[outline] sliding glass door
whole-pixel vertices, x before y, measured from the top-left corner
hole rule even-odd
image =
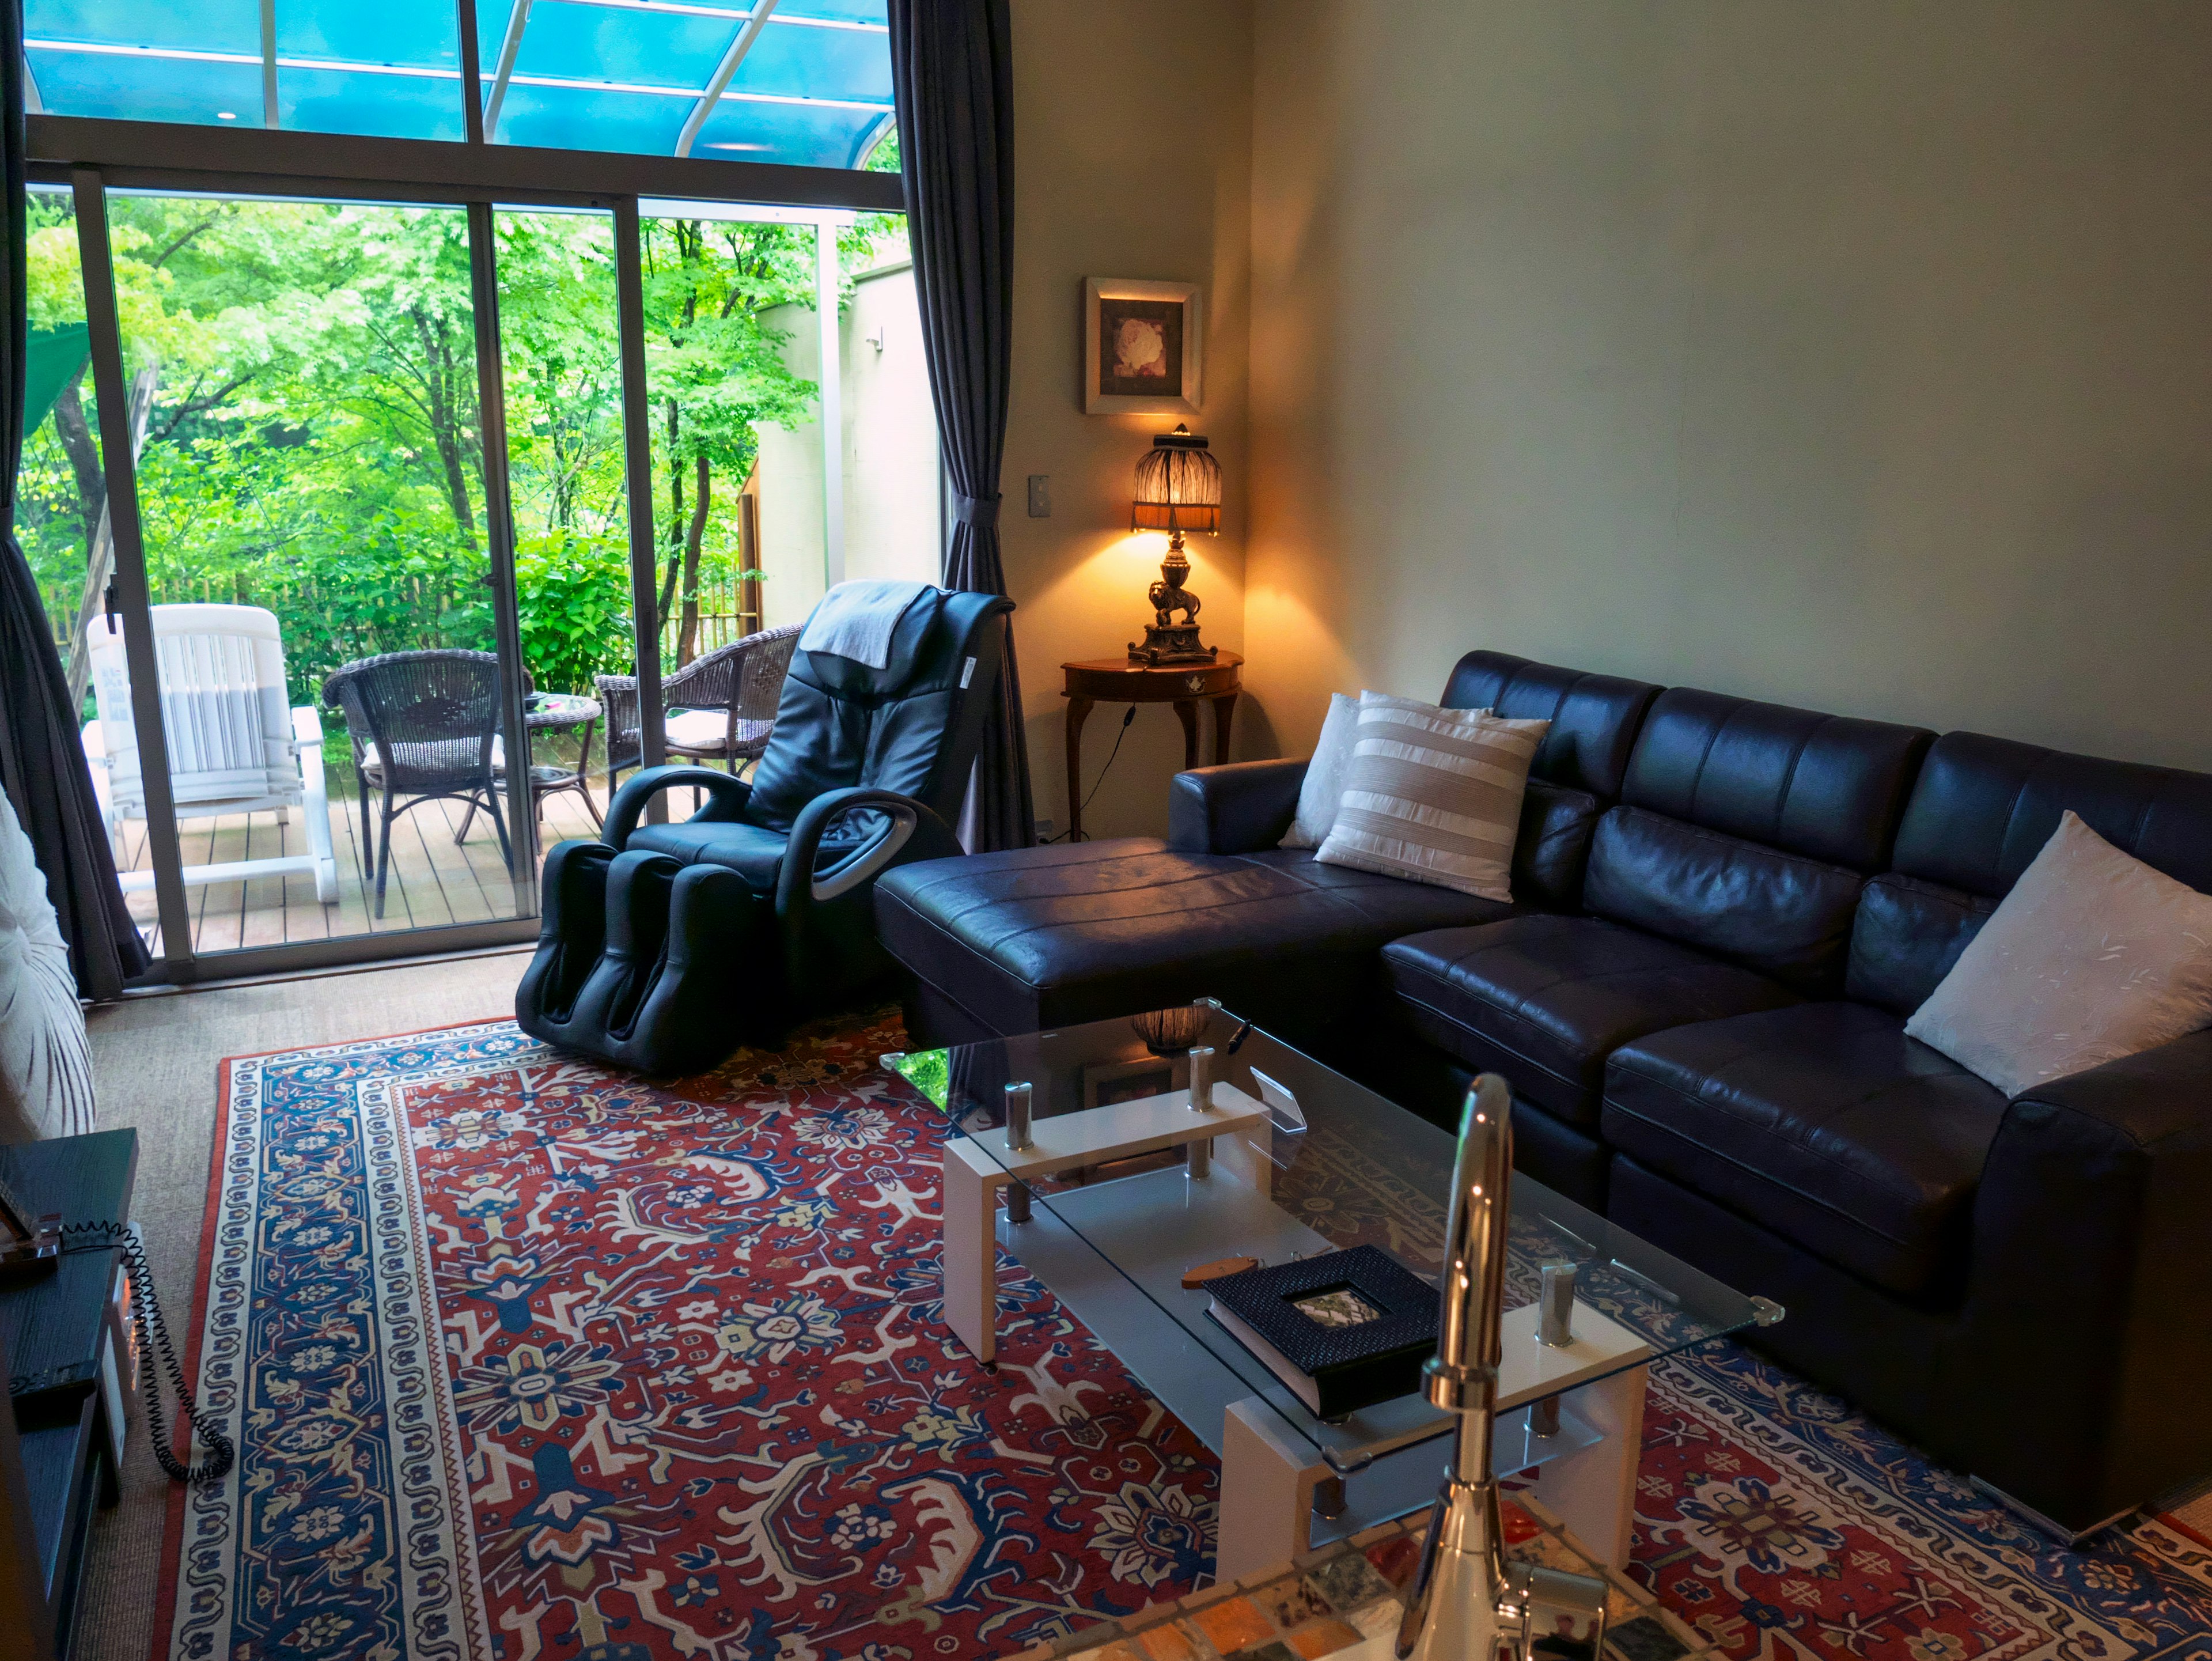
[[[84,739],[131,905],[169,979],[191,979],[527,940],[544,847],[597,831],[618,776],[661,758],[661,721],[678,715],[655,683],[763,630],[796,624],[845,575],[934,576],[942,531],[933,423],[900,216],[691,201],[378,201],[111,187],[92,169],[33,197],[32,246],[34,422],[25,459],[23,527],[81,702]]]
[[[164,940],[154,892],[161,849],[148,834],[144,751],[113,730],[133,699],[124,653],[100,655],[94,713],[117,800],[116,848],[158,952],[175,958],[514,920],[524,866],[505,791],[504,709],[520,666],[496,651],[467,213],[455,207],[112,192],[106,215],[123,367],[130,392],[140,542],[189,941]]]

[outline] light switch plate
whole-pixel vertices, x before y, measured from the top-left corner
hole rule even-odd
[[[1036,474],[1027,477],[1027,514],[1031,518],[1043,518],[1051,516],[1050,485],[1049,474]]]

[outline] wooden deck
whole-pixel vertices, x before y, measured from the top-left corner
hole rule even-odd
[[[427,801],[407,810],[394,825],[384,916],[374,916],[374,871],[363,858],[358,803],[336,794],[342,783],[331,768],[329,814],[339,885],[336,904],[318,904],[312,876],[300,874],[186,887],[196,954],[507,919],[519,916],[514,884],[501,858],[495,829],[483,813],[477,813],[463,843],[454,841],[466,809],[457,801]],[[181,856],[187,866],[307,854],[308,847],[301,810],[293,809],[283,824],[275,811],[180,821]],[[544,799],[538,837],[541,850],[565,838],[593,837],[597,830],[579,794],[562,791]],[[125,870],[152,868],[145,823],[126,821],[118,843],[118,862]],[[148,890],[127,896],[129,908],[156,956],[161,949],[155,896]],[[594,778],[593,801],[603,813],[605,805],[603,779]]]

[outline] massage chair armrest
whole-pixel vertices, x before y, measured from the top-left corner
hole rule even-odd
[[[750,795],[751,785],[721,771],[698,766],[670,764],[647,769],[634,775],[621,786],[607,807],[601,840],[617,849],[624,848],[650,800],[659,792],[681,785],[705,790],[710,798],[691,818],[707,822],[734,822],[739,820]]]
[[[1182,853],[1230,855],[1255,852],[1277,847],[1293,822],[1308,761],[1280,759],[1237,763],[1180,772],[1171,781],[1169,843],[1172,849]]]
[[[2014,1496],[2075,1529],[2212,1466],[2212,1420],[2172,1412],[2212,1369],[2212,1252],[2206,1251],[2205,1196],[2212,1194],[2212,1029],[2025,1091],[2011,1103],[1990,1151],[1976,1197],[1960,1365],[1986,1376],[1967,1393],[1989,1405],[1976,1422],[1990,1445],[1982,1469],[1997,1469],[2007,1448],[2046,1448],[2033,1480],[2041,1490]]]
[[[864,886],[892,865],[962,854],[956,833],[926,804],[900,793],[869,787],[854,787],[817,796],[801,811],[790,834],[778,875],[775,910],[788,925],[817,903],[826,902]],[[836,819],[848,813],[866,808],[883,812],[891,820],[884,833],[823,872],[814,869],[823,837]]]

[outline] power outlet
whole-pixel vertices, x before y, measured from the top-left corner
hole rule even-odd
[[[1051,517],[1050,475],[1038,474],[1027,476],[1027,514],[1033,518]]]
[[[1056,831],[1056,821],[1048,818],[1039,818],[1034,821],[1036,837],[1040,844],[1049,842]]]

